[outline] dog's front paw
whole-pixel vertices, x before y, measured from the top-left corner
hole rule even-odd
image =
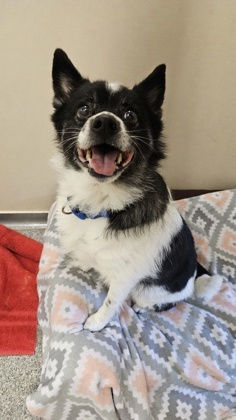
[[[93,332],[102,330],[105,326],[107,324],[106,320],[100,318],[98,311],[96,313],[88,317],[84,325],[84,329],[87,329]]]

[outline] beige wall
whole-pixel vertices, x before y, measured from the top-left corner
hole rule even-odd
[[[236,0],[38,0],[0,0],[0,55],[1,59],[0,72],[0,145],[0,211],[20,211],[47,210],[54,199],[56,187],[56,176],[50,167],[49,160],[54,151],[53,132],[49,118],[51,111],[51,62],[54,49],[59,46],[65,50],[83,74],[93,79],[104,78],[130,85],[145,77],[156,65],[163,62],[167,63],[167,90],[164,111],[166,140],[168,144],[169,156],[163,167],[163,172],[171,188],[223,188],[236,187],[235,159],[236,149]]]

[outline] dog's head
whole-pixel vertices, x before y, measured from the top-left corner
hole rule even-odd
[[[63,50],[57,49],[54,55],[53,68],[52,72],[54,93],[55,93],[53,104],[55,109],[52,119],[57,133],[57,142],[60,150],[64,156],[66,165],[80,171],[86,171],[92,176],[101,181],[114,181],[118,179],[136,177],[152,168],[156,168],[160,160],[164,158],[164,149],[161,136],[163,126],[161,119],[162,114],[161,107],[164,99],[165,87],[165,65],[160,65],[144,80],[131,89],[117,84],[100,81],[92,82],[81,76]]]

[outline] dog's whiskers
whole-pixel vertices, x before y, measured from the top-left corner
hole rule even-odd
[[[135,147],[138,152],[142,155],[142,156],[144,160],[144,156],[138,144],[136,143],[135,142]]]
[[[146,141],[144,140],[149,140],[150,142],[150,139],[144,137],[136,136],[130,136],[132,140],[133,140],[136,145],[137,145],[137,142],[141,142],[147,146],[155,152],[155,148],[150,144]]]
[[[75,137],[71,137],[67,139],[62,139],[61,143],[64,148],[65,146],[64,151],[67,152],[74,148],[77,142],[77,136]],[[68,142],[68,146],[67,144]]]
[[[66,138],[62,137],[61,140],[62,143],[67,142],[71,140],[75,140],[76,139],[77,141],[78,137],[79,136],[73,135],[70,137]]]
[[[75,134],[79,135],[79,134],[81,130],[78,128],[64,128],[61,130],[57,130],[57,133],[64,135],[65,134]]]

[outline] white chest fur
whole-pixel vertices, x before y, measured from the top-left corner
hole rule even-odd
[[[62,246],[65,253],[69,253],[78,267],[85,271],[93,268],[99,272],[104,282],[109,285],[114,281],[122,281],[122,278],[130,281],[134,284],[146,276],[156,276],[156,267],[158,262],[162,260],[163,254],[168,248],[171,238],[180,228],[182,223],[179,215],[174,206],[170,204],[163,220],[154,223],[145,229],[140,234],[136,235],[132,230],[127,234],[122,233],[117,236],[111,234],[107,234],[108,220],[105,218],[81,220],[72,214],[67,216],[61,213],[60,204],[58,207],[58,219],[59,227],[62,237]]]
[[[84,172],[76,172],[72,170],[64,169],[59,187],[58,202],[58,225],[62,238],[62,247],[65,253],[69,253],[80,268],[85,271],[92,268],[98,271],[105,283],[109,285],[114,281],[119,281],[123,278],[135,284],[144,277],[156,275],[154,269],[163,256],[163,252],[167,249],[171,239],[179,230],[182,224],[181,218],[174,205],[171,201],[163,218],[146,228],[137,236],[131,228],[128,234],[120,233],[117,237],[111,234],[107,235],[108,219],[104,218],[80,220],[72,214],[67,216],[61,212],[61,208],[66,202],[68,196],[73,198],[71,203],[75,206],[79,204],[81,211],[88,211],[94,214],[106,209],[120,210],[139,197],[140,191],[107,183],[101,183]]]

